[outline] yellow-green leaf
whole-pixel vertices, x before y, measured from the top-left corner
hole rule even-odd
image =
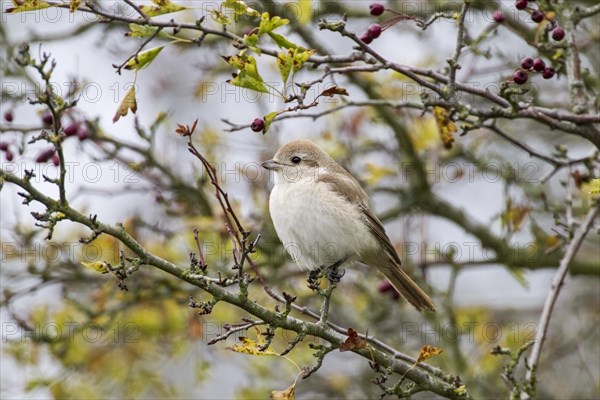
[[[589,192],[591,194],[600,194],[600,179],[594,179],[588,184]]]
[[[94,271],[102,273],[107,273],[108,271],[107,267],[107,263],[103,261],[91,262],[87,262],[81,261],[81,264],[87,268]]]
[[[137,24],[133,23],[130,23],[129,26],[130,31],[125,33],[125,36],[132,37],[136,37],[140,38],[153,36],[158,28],[158,27]],[[168,37],[167,32],[162,31],[158,33],[157,37]]]
[[[214,9],[211,12],[211,16],[214,21],[222,25],[230,25],[231,23],[230,19],[227,16],[227,15],[218,10]]]
[[[233,79],[226,81],[233,85],[264,93],[268,93],[269,92],[264,83],[264,81],[258,71],[256,61],[254,57],[245,55],[241,56],[226,57],[225,60],[231,65],[238,69],[238,73],[233,75]]]
[[[261,16],[261,21],[259,27],[258,35],[269,33],[281,26],[285,25],[289,23],[289,19],[283,19],[277,16],[271,18],[268,12],[264,12]]]
[[[466,385],[462,385],[454,389],[454,393],[459,396],[463,396],[467,394]]]
[[[246,5],[245,1],[235,0],[227,0],[222,3],[222,7],[230,9],[234,11],[234,19],[237,23],[242,16],[256,17],[260,17],[260,13],[256,10]]]
[[[154,48],[139,53],[128,61],[124,68],[128,70],[139,70],[148,67],[163,49],[166,46],[162,46]]]
[[[273,40],[280,48],[293,49],[297,49],[306,50],[306,49],[288,40],[285,36],[272,32],[268,32],[268,34]]]
[[[277,65],[284,84],[287,82],[290,73],[292,69],[293,61],[293,57],[290,50],[287,54],[283,53],[278,53],[277,60]]]
[[[279,400],[294,400],[295,398],[295,382],[294,384],[284,390],[280,391],[278,390],[274,390],[271,392],[270,399]]]
[[[113,118],[113,123],[117,122],[121,116],[126,116],[130,109],[134,114],[137,110],[137,104],[135,92],[135,86],[132,86],[129,90],[124,98],[120,104]]]
[[[244,45],[250,49],[250,50],[259,55],[261,55],[261,51],[259,47],[258,46],[258,35],[254,33],[248,35],[244,35],[243,40]]]
[[[311,0],[299,0],[298,2],[300,15],[297,16],[299,24],[305,25],[309,23],[311,21],[313,13],[313,1]]]
[[[145,13],[149,17],[150,17],[176,12],[187,9],[187,7],[183,6],[173,3],[169,0],[152,0],[155,6],[146,5],[140,6],[141,11]]]
[[[12,0],[13,7],[6,8],[6,12],[13,14],[26,11],[30,11],[43,9],[57,5],[55,3],[51,3],[41,0]]]
[[[70,8],[69,8],[71,13],[74,13],[78,8],[80,4],[80,0],[70,0]]]
[[[293,57],[293,62],[292,69],[294,73],[298,72],[302,67],[307,60],[315,53],[315,50],[305,50],[301,48],[297,48],[292,51]]]
[[[265,346],[265,338],[260,332],[260,330],[256,329],[257,333],[257,341],[253,340],[247,337],[239,337],[240,343],[236,344],[228,348],[233,351],[246,354],[257,355],[272,355],[279,356],[279,354],[267,349],[261,351],[261,346]]]
[[[265,126],[262,133],[265,134],[268,130],[273,121],[274,121],[275,117],[281,113],[280,111],[276,111],[269,113],[263,117],[263,119],[265,122]]]
[[[285,84],[289,77],[290,72],[292,71],[295,73],[299,71],[312,54],[314,54],[314,50],[307,50],[297,47],[289,48],[287,53],[279,53],[277,59],[277,63],[283,83]]]
[[[453,135],[457,130],[455,123],[450,119],[450,115],[449,111],[442,107],[434,107],[433,111],[442,143],[446,149],[451,149],[454,141]]]

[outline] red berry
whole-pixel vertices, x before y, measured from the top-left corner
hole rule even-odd
[[[65,136],[69,137],[77,135],[79,131],[79,124],[75,122],[73,122],[64,129],[64,132]]]
[[[398,300],[400,297],[400,295],[396,289],[387,281],[386,281],[384,282],[383,282],[379,285],[378,290],[381,293],[387,293],[389,292],[394,300]]]
[[[4,119],[8,122],[12,122],[14,118],[13,112],[10,110],[9,110],[4,113]]]
[[[561,41],[565,36],[565,32],[563,28],[559,27],[558,27],[554,29],[552,34],[552,38],[557,41]]]
[[[367,34],[373,39],[377,38],[380,36],[382,32],[382,28],[380,24],[372,24],[368,27]]]
[[[12,161],[14,156],[12,152],[9,150],[7,150],[5,154],[6,160],[10,162]]]
[[[53,118],[52,114],[48,112],[42,116],[42,122],[46,125],[51,125],[53,122]]]
[[[252,122],[250,128],[251,126],[251,130],[255,132],[260,132],[264,130],[265,126],[265,122],[263,119],[259,118],[255,118]]]
[[[555,69],[552,67],[547,67],[543,70],[542,75],[542,77],[545,79],[551,79],[555,74]]]
[[[77,135],[79,139],[80,142],[84,141],[90,137],[90,135],[86,127],[80,127],[78,130]]]
[[[45,150],[42,152],[37,156],[35,161],[38,163],[43,163],[47,162],[52,158],[55,153],[55,149],[54,148],[50,148],[50,149]]]
[[[534,63],[534,61],[532,58],[528,57],[526,58],[524,58],[521,62],[521,67],[526,70],[528,70],[532,68]]]
[[[359,39],[366,44],[370,44],[371,43],[373,39],[369,34],[370,33],[366,32],[362,34]]]
[[[518,70],[516,71],[515,71],[512,77],[512,80],[517,84],[521,85],[527,82],[528,78],[528,75],[526,71],[522,70]]]
[[[545,17],[544,14],[545,13],[540,12],[542,11],[536,10],[532,12],[531,17],[531,18],[534,22],[539,23],[543,21]]]
[[[383,14],[385,10],[385,6],[379,3],[373,3],[369,5],[370,10],[370,14],[374,16],[379,16]]]
[[[526,8],[528,3],[527,0],[519,0],[515,1],[515,7],[520,10],[522,10]]]
[[[60,160],[58,154],[54,153],[51,159],[54,166],[59,166],[60,162]]]
[[[7,151],[9,148],[9,144],[6,142],[0,142],[0,151]]]
[[[544,61],[542,59],[538,58],[536,60],[535,58],[533,65],[533,69],[538,72],[539,72],[543,71],[546,66]]]
[[[504,21],[504,16],[501,10],[498,10],[494,11],[493,15],[492,15],[495,22],[499,23],[503,23]]]

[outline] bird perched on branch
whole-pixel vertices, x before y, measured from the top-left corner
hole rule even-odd
[[[274,171],[275,184],[270,196],[269,208],[276,232],[288,252],[299,265],[313,271],[327,267],[334,278],[340,265],[347,261],[358,260],[382,272],[399,294],[417,309],[434,311],[435,307],[430,297],[400,268],[401,261],[385,231],[383,225],[370,209],[368,196],[353,176],[337,163],[319,146],[308,140],[294,140],[281,147],[272,159],[261,163],[264,168]]]

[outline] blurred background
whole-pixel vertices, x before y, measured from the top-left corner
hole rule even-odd
[[[315,108],[285,115],[309,115],[275,121],[265,135],[247,128],[252,120],[289,107],[278,95],[260,93],[227,84],[234,69],[220,57],[238,53],[229,40],[209,34],[200,46],[184,42],[168,45],[145,70],[115,72],[115,68],[136,52],[146,38],[127,37],[128,25],[57,7],[11,14],[4,11],[14,4],[2,1],[2,116],[0,141],[10,145],[12,157],[2,152],[2,169],[22,176],[27,168],[36,170],[35,187],[56,198],[56,187],[40,178],[43,174],[56,179],[58,168],[41,156],[51,146],[43,141],[28,143],[45,126],[46,108],[27,102],[44,83],[33,70],[20,68],[14,61],[20,44],[28,42],[32,58],[48,52],[57,63],[51,78],[56,92],[66,98],[80,98],[60,123],[75,132],[63,142],[68,168],[68,198],[72,206],[109,224],[120,223],[152,253],[185,267],[195,246],[192,230],[197,227],[211,274],[232,275],[231,244],[204,169],[187,151],[186,140],[174,133],[177,123],[189,124],[198,119],[194,143],[213,164],[246,229],[263,235],[254,258],[262,275],[275,289],[296,295],[298,303],[318,310],[321,301],[306,285],[306,275],[287,256],[277,238],[268,215],[268,195],[274,180],[260,165],[282,144],[297,138],[312,138],[361,181],[409,273],[432,295],[440,310],[434,315],[417,313],[388,287],[383,277],[360,265],[349,265],[332,299],[331,321],[370,334],[415,357],[426,343],[445,350],[429,362],[461,378],[476,398],[506,397],[510,390],[504,368],[510,359],[490,354],[496,345],[516,350],[535,337],[541,309],[562,252],[561,221],[569,197],[576,217],[585,214],[592,201],[588,180],[598,177],[598,166],[590,162],[556,170],[554,165],[531,155],[488,129],[473,130],[456,138],[451,150],[444,147],[434,115],[414,109],[351,104],[369,100],[421,101],[424,91],[405,76],[389,71],[333,75],[311,88],[308,100],[334,84],[347,89],[349,97],[321,98]],[[221,303],[203,317],[187,305],[191,295],[197,301],[210,299],[201,290],[160,271],[143,267],[127,281],[128,291],[121,291],[112,277],[85,268],[80,262],[117,262],[122,245],[105,235],[86,245],[78,241],[91,233],[73,222],[59,222],[50,241],[44,240],[47,232],[35,226],[29,212],[43,210],[39,203],[24,207],[15,187],[4,183],[1,193],[1,398],[265,398],[295,381],[296,367],[282,358],[249,356],[228,350],[237,337],[212,345],[206,344],[247,314]],[[600,394],[600,256],[598,231],[592,231],[575,259],[557,303],[540,364],[538,394],[544,398],[598,398]],[[475,1],[465,20],[470,38],[481,38],[465,49],[456,80],[497,93],[526,56],[554,62],[560,74],[548,81],[533,75],[521,100],[556,109],[569,109],[568,85],[556,52],[537,45],[540,27],[510,1]],[[246,2],[250,7],[291,20],[280,32],[290,40],[323,54],[350,55],[355,43],[337,33],[316,28],[319,20],[338,21],[347,15],[347,30],[359,34],[384,17],[371,16],[368,1]],[[456,22],[443,17],[424,30],[407,20],[391,26],[370,46],[390,61],[444,72],[455,47]],[[296,386],[297,398],[376,399],[380,393],[367,362],[355,354],[332,352],[316,374]],[[497,120],[503,131],[541,154],[572,159],[591,156],[598,150],[588,141],[527,119]],[[600,58],[598,14],[578,26],[577,34],[584,70],[597,85]],[[461,1],[387,1],[388,8],[426,19],[436,12],[460,11]],[[191,23],[206,15],[205,25],[220,28],[210,16],[222,3],[210,1],[180,1],[188,10],[155,18]],[[264,81],[283,88],[274,57],[255,56]],[[112,122],[116,110],[132,85],[136,87],[137,111]],[[311,366],[314,360],[308,339],[288,356],[301,366]],[[120,16],[138,17],[123,1],[93,3]],[[258,25],[258,18],[243,18],[227,28],[241,37]],[[323,76],[323,66],[304,68],[293,77],[294,82],[308,82]],[[294,335],[279,331],[271,348],[281,352]],[[271,304],[259,284],[250,285],[251,295],[260,304]],[[415,168],[424,168],[431,197],[415,179]],[[462,93],[461,101],[477,106],[480,100]],[[506,22],[498,24],[492,15],[502,9]],[[168,43],[158,36],[148,47]],[[252,329],[240,336],[257,336]],[[582,8],[596,2],[579,1]]]

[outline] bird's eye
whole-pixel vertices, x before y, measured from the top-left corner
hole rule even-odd
[[[297,164],[299,164],[301,162],[301,158],[299,156],[295,156],[291,158],[292,163]]]

